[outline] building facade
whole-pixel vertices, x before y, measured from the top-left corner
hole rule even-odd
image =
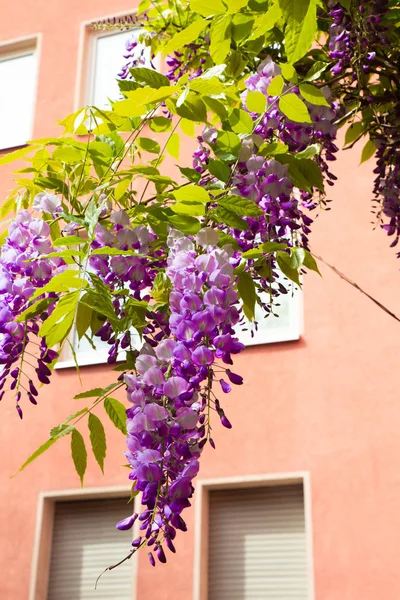
[[[262,327],[254,339],[244,337],[248,348],[236,359],[235,370],[245,375],[245,383],[223,399],[234,429],[228,431],[215,423],[216,450],[205,448],[192,509],[188,510],[188,532],[177,536],[177,555],[169,555],[167,564],[151,568],[145,552],[112,571],[104,574],[94,591],[95,580],[105,567],[118,562],[129,550],[131,533],[115,532],[114,523],[128,514],[129,483],[124,465],[125,438],[107,424],[107,457],[104,477],[91,456],[84,485],[81,489],[70,458],[68,438],[64,438],[24,471],[11,478],[25,460],[47,437],[49,429],[86,404],[73,398],[78,392],[110,383],[110,371],[104,363],[104,348],[78,347],[82,384],[66,355],[53,377],[52,385],[42,390],[39,405],[26,407],[23,422],[17,418],[14,405],[5,398],[0,406],[0,488],[3,506],[0,516],[0,598],[6,600],[159,600],[315,600],[399,600],[400,504],[400,409],[398,405],[398,369],[400,350],[398,323],[322,264],[323,279],[314,274],[307,275],[303,293],[288,297],[281,305],[281,318]],[[0,154],[24,144],[28,139],[58,135],[57,121],[84,103],[106,104],[115,92],[114,74],[127,34],[95,32],[88,26],[92,21],[133,12],[136,6],[126,0],[84,0],[23,0],[1,6],[0,39]],[[370,221],[371,165],[358,166],[360,149],[341,153],[334,168],[339,180],[330,193],[332,211],[317,215],[311,239],[313,251],[330,262],[396,313],[399,288],[398,263],[385,235],[373,229]],[[1,198],[12,188],[12,168],[6,165],[0,171]],[[188,160],[190,149],[183,140],[182,160]]]

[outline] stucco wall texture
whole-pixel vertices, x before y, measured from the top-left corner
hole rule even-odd
[[[315,274],[307,275],[304,285],[304,333],[299,341],[251,347],[236,359],[235,370],[245,376],[245,383],[223,399],[233,428],[230,432],[215,424],[216,452],[207,447],[203,456],[200,478],[309,471],[311,480],[314,573],[317,600],[398,600],[400,596],[399,560],[400,554],[400,411],[398,389],[400,346],[400,325],[322,264],[322,279]],[[111,381],[107,367],[95,366],[81,369],[82,387],[73,369],[57,370],[51,385],[43,389],[38,406],[25,406],[23,421],[18,420],[13,403],[4,399],[0,406],[0,563],[0,598],[6,600],[28,600],[38,494],[42,491],[78,488],[79,483],[69,456],[69,439],[61,439],[49,452],[16,477],[9,479],[31,452],[47,439],[49,429],[85,404],[71,398],[81,391]],[[342,153],[333,168],[339,180],[330,193],[332,211],[319,214],[313,226],[311,248],[392,309],[400,313],[398,305],[400,275],[398,263],[385,235],[371,225],[372,164],[358,166],[360,149]],[[74,110],[80,28],[81,22],[134,9],[134,5],[126,0],[52,0],[4,0],[1,4],[0,43],[41,32],[42,38],[34,134],[35,138],[57,134],[56,121]],[[188,517],[189,533],[178,535],[176,556],[170,556],[168,564],[151,570],[144,553],[140,558],[136,584],[138,600],[188,600],[193,594],[194,510]],[[85,483],[88,487],[128,484],[123,454],[124,437],[107,424],[108,454],[104,479],[91,456]],[[11,186],[10,168],[3,167],[0,173],[0,190],[3,198]]]

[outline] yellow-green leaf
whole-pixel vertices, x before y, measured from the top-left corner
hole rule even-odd
[[[190,25],[172,37],[166,45],[163,50],[163,55],[167,55],[177,50],[181,50],[185,46],[191,43],[197,39],[200,34],[208,24],[205,19],[198,19]],[[218,0],[212,0],[212,3],[216,5],[218,4]],[[200,0],[200,5],[205,3],[201,0]],[[196,11],[192,6],[192,10]]]
[[[314,105],[323,106],[330,106],[325,97],[322,91],[316,87],[308,83],[301,83],[299,87],[300,88],[300,92],[303,98],[310,103]]]
[[[166,151],[174,158],[178,160],[179,159],[180,147],[180,138],[179,134],[175,132],[170,137],[167,143],[166,147]]]
[[[71,437],[71,452],[76,471],[80,478],[81,484],[83,486],[83,480],[87,465],[87,453],[85,443],[83,438],[81,434],[75,429],[73,429]]]
[[[368,160],[375,154],[376,150],[376,145],[374,141],[373,140],[369,140],[365,145],[362,151],[360,165]]]
[[[278,75],[274,77],[273,78],[267,89],[267,92],[269,96],[280,96],[282,92],[284,85],[284,80],[282,76],[283,75]]]
[[[259,114],[263,114],[266,109],[266,98],[262,92],[258,91],[248,91],[246,98],[246,105],[249,111]]]
[[[95,458],[99,465],[102,472],[104,473],[104,460],[106,456],[106,448],[107,450],[105,431],[103,426],[99,418],[92,413],[89,413],[88,425],[90,433],[90,439],[93,453]]]
[[[204,203],[210,202],[211,198],[207,191],[203,187],[193,184],[185,186],[178,189],[174,190],[173,195],[178,202],[185,201],[197,202]]]
[[[291,120],[296,122],[305,123],[311,123],[312,121],[308,109],[306,105],[297,95],[293,93],[289,93],[282,96],[279,101],[279,108],[283,114]]]

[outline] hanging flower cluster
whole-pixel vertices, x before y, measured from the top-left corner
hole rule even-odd
[[[389,236],[393,236],[391,247],[397,246],[400,236],[400,154],[399,150],[400,130],[397,124],[399,115],[391,114],[387,125],[385,138],[381,137],[377,137],[376,142],[378,149],[376,154],[377,160],[377,164],[374,170],[376,177],[374,183],[374,202],[377,206],[377,215],[382,224],[382,228],[386,231]],[[397,256],[400,258],[400,252]]]
[[[172,230],[168,242],[170,249],[167,271],[171,283],[169,328],[171,336],[162,340],[155,348],[146,343],[136,360],[136,375],[125,375],[129,400],[133,406],[127,410],[128,422],[127,457],[132,468],[130,477],[135,483],[136,490],[142,491],[142,504],[146,507],[139,518],[142,535],[133,542],[134,548],[147,544],[150,548],[149,559],[154,566],[155,554],[162,563],[166,561],[163,544],[175,553],[173,542],[177,529],[186,531],[186,524],[180,513],[189,505],[194,490],[192,481],[199,471],[198,459],[207,439],[212,445],[210,411],[216,411],[225,427],[232,427],[212,388],[218,380],[224,393],[230,392],[230,384],[220,376],[223,372],[232,383],[241,384],[243,378],[224,367],[216,367],[216,359],[228,365],[232,364],[231,354],[238,354],[244,347],[236,338],[233,326],[239,321],[238,296],[234,289],[235,277],[229,254],[223,249],[215,248],[219,233],[208,227],[199,232],[195,240]],[[135,514],[116,525],[122,530],[131,527],[137,518]]]
[[[330,106],[317,106],[307,103],[312,123],[299,123],[291,121],[280,111],[277,103],[280,98],[268,96],[268,88],[273,78],[281,74],[281,68],[268,56],[259,66],[257,72],[249,77],[245,82],[247,90],[261,92],[266,96],[266,111],[263,115],[251,114],[254,122],[254,133],[243,139],[232,182],[234,186],[232,192],[252,201],[261,209],[259,215],[244,217],[248,230],[232,228],[229,232],[235,239],[241,251],[247,251],[264,242],[293,243],[294,239],[298,239],[301,245],[307,248],[312,219],[305,211],[315,208],[317,204],[313,193],[295,185],[291,175],[289,165],[279,162],[279,156],[275,159],[266,159],[259,151],[263,144],[285,144],[290,152],[296,153],[304,151],[314,145],[318,150],[317,161],[328,185],[332,185],[336,178],[329,168],[329,162],[336,160],[335,154],[339,150],[335,143],[337,128],[334,123],[339,105],[331,100],[329,90],[324,87],[323,92]],[[200,144],[193,156],[193,168],[205,175],[211,152],[217,139],[217,131],[208,129],[199,139]],[[255,280],[261,279],[261,288],[270,288],[271,278],[275,280],[279,277],[272,258],[270,261],[269,279],[261,276],[254,269],[252,275]],[[290,93],[298,94],[299,90],[293,84],[285,84],[281,94]],[[279,293],[286,293],[283,284],[279,283]],[[202,182],[206,183],[210,179],[205,176]],[[243,98],[245,107],[246,92]]]
[[[23,391],[32,404],[37,404],[38,393],[31,375],[23,371],[23,365],[33,368],[40,383],[49,384],[51,372],[49,366],[58,356],[57,352],[47,348],[45,339],[38,337],[40,323],[46,319],[51,309],[51,298],[57,299],[57,294],[46,294],[49,301],[44,306],[40,315],[24,322],[17,322],[16,318],[29,306],[30,298],[36,290],[42,288],[55,275],[65,268],[64,260],[57,258],[45,258],[53,249],[49,238],[51,229],[43,220],[33,218],[28,211],[20,211],[10,226],[7,239],[0,250],[0,363],[1,367],[0,380],[0,401],[3,397],[6,385],[15,393],[16,407],[19,415],[22,419],[23,414],[20,402]],[[52,207],[56,197],[43,194],[37,199],[45,209]],[[37,363],[32,366],[31,361]]]
[[[386,29],[382,24],[382,19],[388,8],[388,0],[376,0],[370,1],[362,0],[358,8],[353,8],[359,12],[352,17],[348,11],[338,2],[330,2],[330,10],[329,14],[332,19],[332,23],[330,27],[330,39],[329,43],[330,57],[335,63],[331,70],[334,76],[345,74],[348,69],[352,66],[351,75],[352,80],[356,81],[362,73],[367,73],[370,69],[371,63],[375,58],[377,45],[387,45],[385,33]]]

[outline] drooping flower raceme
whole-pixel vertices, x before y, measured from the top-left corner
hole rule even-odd
[[[234,288],[235,276],[228,252],[214,246],[217,233],[206,228],[198,233],[197,241],[173,231],[169,237],[170,254],[168,260],[167,274],[171,282],[169,329],[172,335],[166,337],[155,347],[145,344],[136,360],[136,375],[124,375],[132,408],[127,410],[128,420],[127,457],[132,469],[130,477],[135,483],[135,488],[142,492],[143,511],[139,516],[141,536],[132,543],[134,548],[145,545],[149,546],[149,560],[154,566],[156,557],[165,563],[164,543],[173,553],[176,530],[186,530],[186,525],[181,513],[188,507],[194,490],[192,481],[199,471],[199,457],[207,439],[214,446],[211,436],[211,412],[215,410],[225,428],[231,426],[216,396],[215,383],[219,382],[223,392],[230,392],[230,384],[220,376],[222,372],[234,384],[241,384],[242,378],[223,366],[216,366],[217,360],[228,365],[232,364],[231,355],[240,352],[244,346],[237,340],[233,327],[240,317],[237,305],[238,297]],[[122,530],[132,526],[137,514],[116,525]]]
[[[45,339],[37,337],[41,323],[47,316],[57,298],[57,294],[46,294],[47,300],[40,314],[23,322],[17,322],[16,318],[29,306],[31,297],[36,290],[42,288],[55,275],[65,268],[64,262],[59,257],[45,258],[52,250],[49,225],[42,220],[33,218],[28,211],[21,211],[9,228],[8,236],[0,250],[0,363],[1,367],[0,380],[0,400],[4,396],[7,386],[15,396],[17,411],[21,418],[23,413],[20,404],[23,391],[33,404],[37,403],[38,392],[31,376],[24,371],[24,365],[28,364],[35,369],[36,375],[40,383],[48,384],[51,373],[49,366],[58,356],[57,352],[47,348]],[[51,198],[41,198],[41,202],[51,202]],[[32,360],[37,365],[32,365]]]

